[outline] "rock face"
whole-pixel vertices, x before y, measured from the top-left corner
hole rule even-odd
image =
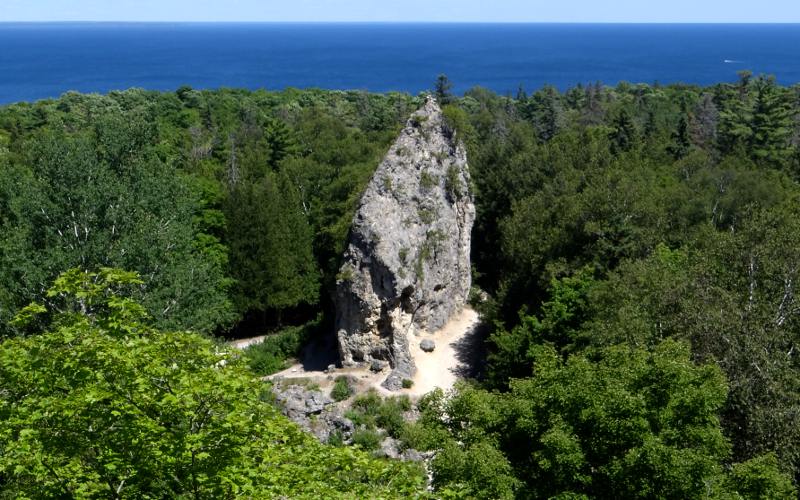
[[[345,417],[343,409],[336,405],[335,401],[320,391],[309,390],[301,386],[291,385],[285,387],[281,384],[275,384],[272,389],[277,406],[281,408],[284,415],[312,434],[322,442],[328,442],[332,433],[338,432],[342,438],[349,440],[355,429],[354,423]]]
[[[279,405],[284,409],[284,414],[292,420],[297,421],[302,417],[308,417],[311,415],[319,414],[329,405],[333,404],[335,401],[320,391],[310,391],[300,386],[293,385],[283,389],[277,385],[273,387],[273,392]]]
[[[409,337],[421,331],[433,331],[443,326],[466,301],[471,284],[470,245],[475,212],[465,149],[443,118],[440,107],[433,98],[428,98],[424,106],[412,116],[374,175],[361,200],[360,206],[355,216],[337,285],[337,311],[336,326],[342,365],[370,364],[376,360],[389,362],[393,370],[383,385],[392,390],[400,390],[403,379],[412,377],[416,369],[410,354]]]

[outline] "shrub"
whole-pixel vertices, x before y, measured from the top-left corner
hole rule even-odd
[[[386,400],[379,410],[376,420],[376,424],[387,431],[390,436],[395,437],[399,436],[405,424],[405,420],[403,416],[403,405],[393,398]]]
[[[343,376],[340,376],[336,378],[334,386],[331,392],[331,396],[334,400],[338,402],[343,401],[349,398],[354,392],[353,388],[350,385],[347,378]]]
[[[348,419],[352,421],[355,426],[360,426],[365,428],[374,429],[376,426],[376,420],[374,416],[368,415],[360,411],[351,409],[346,411],[344,416]]]
[[[420,207],[418,210],[418,216],[422,223],[428,225],[432,224],[438,218],[438,214],[436,210],[431,208],[424,207]]]
[[[366,394],[358,397],[354,400],[352,408],[344,415],[356,425],[371,429],[378,427],[384,429],[391,437],[398,437],[401,433],[405,422],[403,413],[411,409],[411,401],[407,396],[388,398],[384,400],[373,390]]]
[[[342,432],[339,430],[335,430],[330,433],[327,440],[327,444],[334,447],[340,447],[344,446],[344,438]]]
[[[437,449],[443,446],[449,436],[448,431],[442,427],[429,426],[419,423],[406,423],[402,428],[397,438],[400,442],[401,449],[412,449],[422,451],[428,451]]]
[[[354,432],[352,440],[354,446],[358,446],[367,451],[373,451],[379,448],[382,440],[380,435],[376,430],[366,429],[360,429]]]
[[[287,368],[289,360],[300,355],[301,350],[319,326],[321,319],[321,315],[316,320],[301,326],[287,327],[274,334],[268,336],[260,343],[247,347],[244,351],[244,355],[251,370],[262,376],[270,375]]]
[[[375,390],[370,390],[370,391],[356,398],[353,404],[353,409],[366,415],[373,416],[377,415],[382,404],[382,400]]]
[[[457,106],[453,105],[448,105],[443,107],[444,128],[446,133],[452,137],[457,133],[464,142],[469,143],[473,140],[475,132],[470,122],[468,114],[463,110]]]
[[[406,264],[408,258],[409,248],[405,247],[399,250],[398,255],[399,258],[403,264]]]
[[[411,117],[411,125],[416,128],[420,128],[428,119],[428,116],[415,115]]]
[[[463,195],[463,186],[460,177],[459,169],[452,164],[447,171],[445,179],[445,188],[451,199],[455,200],[460,199]]]
[[[403,379],[402,382],[402,387],[405,389],[410,389],[413,385],[414,384],[413,380],[409,379]]]
[[[341,270],[336,276],[336,280],[345,282],[352,281],[355,276],[354,270],[350,267],[346,267]]]

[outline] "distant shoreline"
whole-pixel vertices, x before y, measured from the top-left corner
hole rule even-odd
[[[800,22],[758,22],[752,23],[730,22],[672,22],[624,21],[590,22],[534,21],[497,21],[489,22],[467,21],[349,21],[345,20],[337,21],[188,21],[166,20],[133,20],[129,21],[113,20],[52,20],[38,21],[10,20],[0,22],[0,26],[11,25],[89,25],[97,24],[122,25],[158,24],[163,25],[429,25],[488,26],[535,26],[539,25],[550,26],[795,26],[800,27]]]
[[[315,88],[337,90],[355,89],[379,93],[394,91],[414,94],[430,88],[438,74],[448,74],[458,94],[474,87],[483,87],[501,94],[515,95],[521,87],[529,93],[550,84],[563,91],[577,84],[635,82],[707,86],[718,82],[737,82],[739,70],[775,75],[778,82],[786,86],[800,82],[800,62],[795,51],[800,44],[800,24],[480,23],[332,23],[70,22],[0,22],[0,79],[0,104],[56,97],[71,89],[83,93],[106,93],[116,89],[140,88],[166,92],[187,84],[197,89],[234,88],[252,89]]]

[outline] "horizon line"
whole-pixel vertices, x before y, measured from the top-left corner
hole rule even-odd
[[[176,20],[34,20],[0,20],[0,25],[7,24],[240,24],[244,25],[267,24],[412,24],[509,25],[800,25],[800,21],[769,21],[747,22],[723,21],[447,21],[433,20],[429,21],[411,20],[346,20],[312,21],[285,20],[275,21],[264,20],[260,21],[230,20],[226,21],[208,20],[198,21]]]

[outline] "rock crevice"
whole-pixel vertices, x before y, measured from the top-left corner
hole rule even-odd
[[[336,327],[342,364],[346,366],[371,363],[376,360],[388,362],[393,369],[383,386],[393,390],[400,389],[403,379],[412,377],[416,369],[410,354],[410,336],[434,331],[442,327],[466,302],[471,284],[470,241],[475,212],[465,149],[454,132],[447,127],[440,108],[433,98],[428,98],[423,107],[413,114],[375,173],[363,195],[355,216],[337,283],[337,310]]]

